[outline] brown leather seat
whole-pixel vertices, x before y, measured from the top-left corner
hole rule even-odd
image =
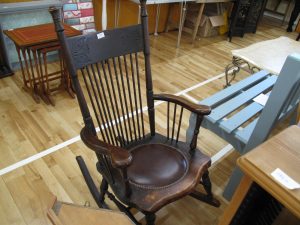
[[[132,192],[130,198],[131,203],[138,206],[141,211],[149,212],[153,211],[155,212],[161,209],[162,206],[182,197],[193,190],[195,186],[199,183],[200,178],[210,165],[210,158],[203,154],[200,149],[196,149],[194,155],[191,157],[189,153],[189,145],[183,142],[171,143],[171,140],[167,141],[163,141],[163,136],[157,133],[153,138],[146,140],[146,144],[140,145],[130,148],[130,152],[132,156],[132,160],[131,164],[127,169],[130,186]],[[116,186],[121,186],[119,179],[116,179]],[[155,157],[151,156],[151,153],[157,156]],[[145,156],[138,156],[141,154],[145,154]]]
[[[130,183],[137,186],[141,188],[152,189],[165,188],[168,186],[172,185],[181,179],[186,173],[188,169],[188,160],[186,156],[175,148],[164,144],[149,144],[145,145],[141,145],[134,148],[130,151],[132,155],[132,162],[128,169],[128,175]]]

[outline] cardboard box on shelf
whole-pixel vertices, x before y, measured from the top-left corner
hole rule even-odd
[[[215,36],[219,34],[223,35],[223,34],[227,33],[228,29],[228,15],[230,15],[232,3],[226,5],[222,4],[221,7],[217,7],[217,4],[206,4],[199,26],[197,36],[200,37],[208,37]],[[199,13],[199,4],[195,3],[190,3],[188,9],[183,30],[188,33],[193,34],[194,29]]]

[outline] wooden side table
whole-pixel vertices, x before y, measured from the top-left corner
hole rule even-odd
[[[109,210],[105,209],[97,209],[80,206],[68,203],[64,203],[57,201],[55,197],[47,213],[48,217],[54,225],[133,225],[129,218],[123,213]]]
[[[176,47],[179,48],[181,39],[182,32],[184,24],[186,13],[186,6],[187,2],[195,2],[195,0],[149,0],[145,3],[148,5],[158,4],[157,5],[156,17],[155,30],[154,35],[158,35],[158,29],[160,14],[160,4],[169,4],[168,14],[167,18],[167,22],[165,31],[167,32],[169,28],[169,26],[171,22],[171,11],[175,10],[174,9],[174,4],[172,3],[180,3],[180,15],[178,28],[178,32],[177,43]],[[140,4],[139,0],[130,0],[133,2],[137,4]],[[140,13],[139,11],[138,20],[138,24],[140,21]]]
[[[288,128],[279,134],[273,137],[255,149],[244,155],[238,159],[238,164],[245,174],[229,205],[228,206],[219,221],[219,225],[235,224],[233,222],[236,218],[238,210],[241,210],[245,201],[244,199],[250,190],[253,183],[260,187],[288,209],[296,216],[300,219],[300,189],[289,190],[274,179],[271,174],[276,168],[280,168],[285,173],[298,183],[300,182],[300,153],[299,149],[300,143],[300,126],[295,125]],[[256,208],[259,205],[255,205]],[[245,212],[249,214],[250,212]]]
[[[34,26],[19,28],[11,30],[5,30],[4,33],[14,42],[18,55],[22,73],[24,88],[31,93],[35,101],[38,102],[42,99],[48,104],[54,104],[50,97],[50,89],[45,87],[49,87],[49,82],[51,79],[47,71],[47,53],[54,51],[58,51],[60,48],[54,28],[54,24],[51,23],[47,24],[43,24]],[[67,36],[81,35],[81,32],[64,23],[65,32]],[[70,80],[64,69],[61,56],[59,53],[60,59],[60,71],[57,71],[56,74],[61,73],[61,75],[56,79],[66,80]],[[72,92],[69,84],[63,87],[70,93]],[[71,84],[68,81],[64,83]]]
[[[182,30],[192,35],[192,42],[193,44],[196,39],[196,38],[200,24],[201,19],[203,15],[205,4],[212,3],[224,3],[233,2],[236,0],[191,0],[187,1],[181,1],[181,11],[180,16],[178,36],[177,43],[177,47],[181,46],[180,45],[181,38],[182,34]],[[189,28],[184,26],[188,9],[187,10],[186,2],[192,2],[199,3],[200,5],[199,10],[198,10],[196,19],[193,25],[193,28]],[[175,5],[171,4],[169,5],[168,20],[167,18],[166,32],[167,32],[169,28],[169,24],[171,23],[171,12],[173,9],[172,7]],[[172,0],[168,2],[180,2],[178,1]]]

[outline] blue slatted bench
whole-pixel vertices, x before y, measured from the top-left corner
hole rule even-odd
[[[210,130],[231,144],[236,150],[242,154],[247,152],[266,140],[275,124],[284,119],[295,111],[293,118],[297,118],[296,117],[300,96],[300,54],[293,54],[288,57],[279,76],[273,75],[266,71],[261,71],[248,77],[245,79],[199,102],[199,104],[207,105],[212,108],[212,113],[204,118],[201,126]],[[224,197],[230,199],[242,175],[240,171],[236,168],[224,192]],[[253,100],[259,94],[268,92],[272,90],[265,106],[258,103]],[[190,118],[190,124],[186,134],[189,140],[192,136],[192,131],[195,123],[196,117],[192,114]],[[297,119],[295,119],[290,123],[295,124]]]

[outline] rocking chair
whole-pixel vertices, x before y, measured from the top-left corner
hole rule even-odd
[[[77,160],[86,182],[95,200],[99,207],[106,208],[105,196],[109,197],[117,206],[120,210],[127,214],[136,224],[140,224],[129,210],[134,207],[145,214],[147,225],[154,224],[156,212],[164,206],[187,195],[192,196],[214,206],[218,207],[220,203],[213,198],[208,171],[210,164],[210,158],[197,149],[197,137],[203,116],[210,114],[210,107],[193,104],[182,98],[166,94],[153,94],[150,61],[150,54],[148,28],[148,21],[146,9],[146,0],[141,0],[141,24],[128,27],[66,38],[59,16],[59,11],[53,7],[49,10],[52,15],[57,33],[77,97],[85,125],[80,134],[83,142],[96,153],[98,161],[96,167],[102,176],[102,180],[99,192],[91,177],[82,157],[78,155]],[[189,111],[197,114],[196,125],[191,143],[186,143],[179,140],[183,111]],[[155,131],[155,118],[154,101],[160,101],[167,102],[167,135],[163,136]],[[203,184],[206,194],[194,191],[199,182]],[[143,100],[147,102],[148,118],[143,113]],[[143,61],[146,70],[139,69],[139,61]],[[77,76],[77,70],[81,70],[81,76]],[[146,95],[141,93],[145,85]],[[94,121],[97,121],[99,127],[95,128]],[[110,185],[113,195],[108,189]],[[146,134],[149,129],[150,134]]]

